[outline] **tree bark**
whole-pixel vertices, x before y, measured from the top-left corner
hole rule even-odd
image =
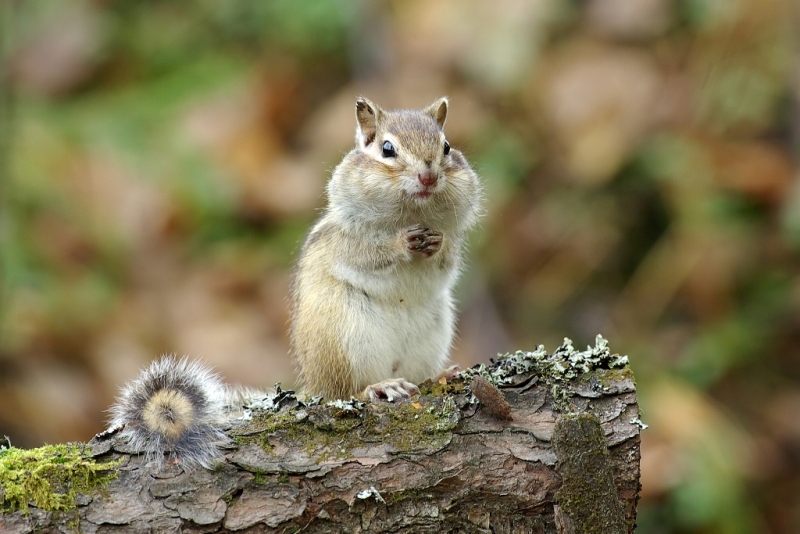
[[[113,437],[93,442],[92,454],[99,459],[122,458],[117,477],[103,492],[80,498],[76,511],[46,512],[31,507],[28,516],[19,511],[0,516],[0,532],[69,532],[78,518],[80,532],[307,532],[376,532],[613,533],[634,531],[639,487],[640,427],[633,374],[627,369],[597,370],[554,386],[531,373],[514,377],[513,383],[500,389],[509,403],[511,420],[499,418],[474,398],[461,381],[423,386],[423,395],[403,402],[304,406],[290,396],[279,412],[231,426],[229,433],[237,442],[226,451],[226,462],[214,470],[186,469],[179,462],[158,470]]]

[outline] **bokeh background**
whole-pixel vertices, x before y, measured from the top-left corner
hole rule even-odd
[[[160,353],[188,354],[208,361],[230,381],[262,387],[296,380],[287,353],[287,292],[291,267],[304,234],[324,201],[322,190],[330,171],[353,145],[355,96],[362,93],[385,107],[420,107],[445,94],[451,98],[448,139],[465,152],[487,185],[487,217],[472,239],[469,266],[460,284],[460,335],[453,358],[465,366],[501,352],[543,344],[552,351],[566,335],[582,346],[604,333],[615,351],[628,354],[636,371],[644,422],[639,533],[800,533],[800,187],[797,169],[800,89],[799,8],[790,0],[572,0],[242,1],[6,0],[0,3],[2,70],[0,108],[0,429],[18,447],[89,438],[100,429],[118,387]]]

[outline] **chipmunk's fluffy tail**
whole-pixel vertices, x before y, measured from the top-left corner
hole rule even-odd
[[[208,468],[223,458],[218,447],[230,441],[221,428],[232,418],[241,398],[241,393],[229,389],[216,374],[200,362],[190,361],[185,357],[178,359],[172,356],[164,356],[145,369],[138,378],[130,382],[124,387],[120,396],[110,410],[112,428],[121,428],[120,436],[127,437],[132,448],[160,464],[164,462],[165,453],[169,452],[173,460],[178,461],[187,466],[199,465]]]

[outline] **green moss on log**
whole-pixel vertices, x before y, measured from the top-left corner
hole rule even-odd
[[[332,405],[317,405],[294,411],[278,412],[263,411],[256,414],[248,421],[234,429],[231,433],[238,444],[254,443],[270,454],[274,451],[269,439],[278,438],[296,444],[317,461],[348,458],[356,448],[363,447],[365,443],[379,442],[390,445],[398,452],[407,452],[429,448],[440,448],[448,442],[461,416],[451,394],[438,397],[422,397],[391,403],[368,403],[356,410],[343,411]]]
[[[553,436],[553,444],[558,460],[557,471],[562,478],[562,485],[556,494],[556,500],[575,525],[578,533],[591,534],[622,534],[630,531],[624,520],[624,511],[620,502],[612,471],[609,453],[600,423],[595,416],[588,414],[563,415],[556,423]]]
[[[3,512],[12,512],[19,509],[26,513],[30,504],[47,511],[64,511],[77,508],[77,495],[86,494],[104,488],[117,477],[116,468],[121,461],[101,463],[90,457],[86,446],[71,444],[58,444],[27,450],[12,447],[0,449],[0,501]]]

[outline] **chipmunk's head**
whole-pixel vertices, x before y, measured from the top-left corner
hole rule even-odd
[[[444,96],[422,110],[385,111],[364,97],[359,97],[356,102],[356,115],[357,123],[356,140],[359,150],[371,159],[369,167],[376,169],[376,174],[384,177],[401,190],[408,199],[418,203],[424,203],[445,186],[443,177],[452,152],[443,130],[448,110],[448,100]]]
[[[476,219],[476,213],[480,210],[481,187],[478,179],[461,152],[451,147],[445,136],[444,127],[448,111],[448,100],[444,96],[421,110],[384,110],[366,98],[360,96],[356,101],[356,148],[345,156],[328,185],[329,212],[342,222],[352,221],[357,224],[366,220],[393,225],[428,223],[445,229],[454,225],[470,226]]]

